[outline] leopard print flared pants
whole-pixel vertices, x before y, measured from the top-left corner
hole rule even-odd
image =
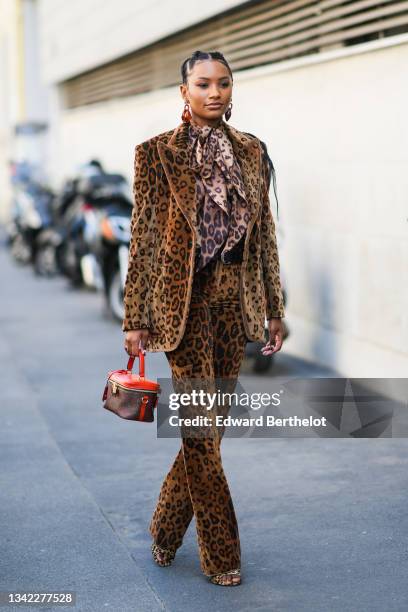
[[[222,463],[220,445],[224,430],[222,426],[215,437],[182,437],[181,447],[170,470],[164,480],[149,528],[156,544],[166,548],[179,548],[191,520],[195,515],[201,570],[208,576],[240,567],[241,553],[238,526],[230,491]],[[214,259],[194,277],[190,310],[183,339],[176,349],[165,353],[172,371],[173,384],[180,383],[187,378],[198,377],[212,382],[219,378],[227,382],[228,392],[233,393],[242,362],[247,339],[242,318],[239,294],[239,280],[241,263],[225,264],[219,259]],[[223,408],[224,414],[228,414],[228,406]]]

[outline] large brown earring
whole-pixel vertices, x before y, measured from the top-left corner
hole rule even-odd
[[[229,120],[231,116],[232,102],[231,102],[226,112],[225,113],[225,117],[226,121],[230,121]]]
[[[181,117],[183,121],[183,122],[188,123],[191,121],[192,116],[189,109],[189,104],[187,103],[185,103],[183,112]]]

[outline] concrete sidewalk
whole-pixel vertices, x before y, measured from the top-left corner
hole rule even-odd
[[[407,607],[407,442],[401,439],[224,439],[223,458],[241,530],[243,583],[239,588],[228,589],[209,584],[200,572],[194,520],[172,567],[158,568],[151,559],[148,526],[163,478],[178,451],[179,440],[157,439],[154,425],[123,421],[102,408],[101,397],[108,370],[126,365],[121,326],[103,316],[102,297],[89,292],[68,290],[65,279],[35,279],[31,269],[15,265],[4,247],[0,247],[0,377],[2,396],[0,437],[2,530],[2,553],[0,557],[0,591],[77,591],[77,606],[72,609],[87,612],[109,609],[115,612],[169,610],[219,611],[360,612],[406,611]],[[164,354],[148,354],[147,375],[156,378],[170,375]],[[294,365],[285,354],[277,355],[278,367]]]

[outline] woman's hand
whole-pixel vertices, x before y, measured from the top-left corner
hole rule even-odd
[[[283,341],[283,336],[284,332],[283,325],[282,321],[280,317],[276,317],[269,320],[268,319],[269,340],[263,348],[262,346],[261,352],[265,355],[271,355],[281,349]]]
[[[125,339],[124,347],[126,352],[131,356],[136,356],[139,354],[139,350],[144,350],[150,333],[148,329],[139,329],[137,330],[131,330],[126,332]]]

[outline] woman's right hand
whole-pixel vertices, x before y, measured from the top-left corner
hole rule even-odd
[[[126,332],[124,345],[127,353],[131,356],[136,356],[139,354],[139,350],[144,350],[150,333],[148,329],[140,329],[136,330],[131,330]]]

